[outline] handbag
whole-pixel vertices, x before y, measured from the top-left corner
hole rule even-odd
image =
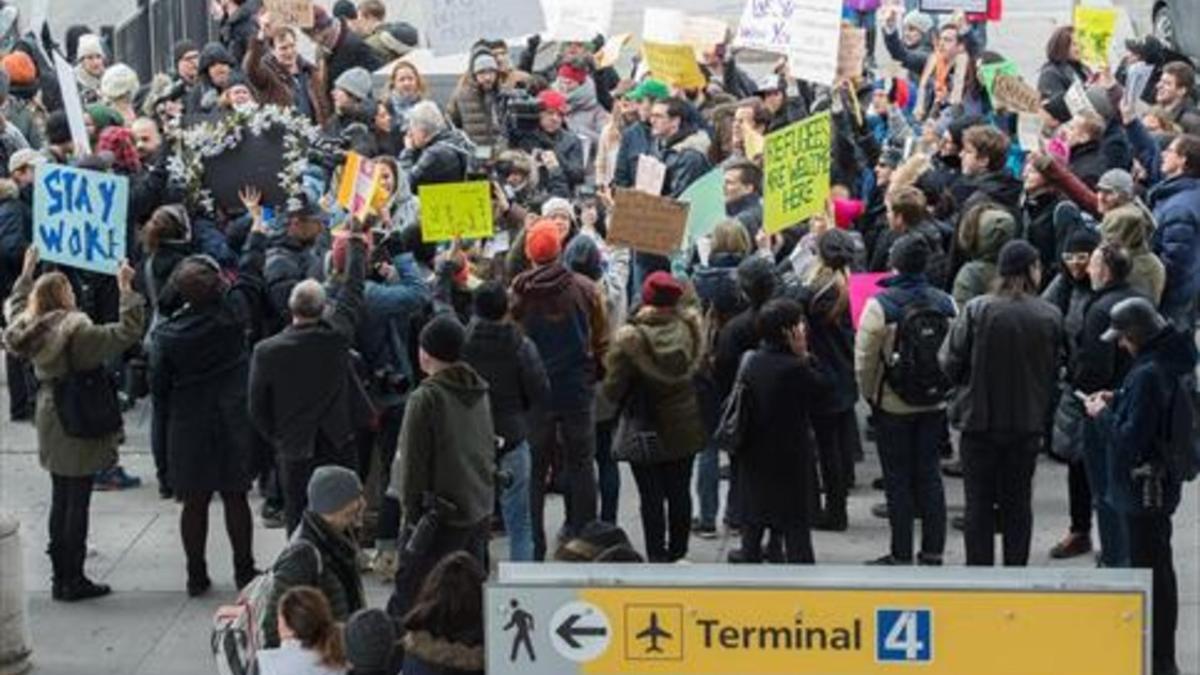
[[[106,437],[119,431],[122,427],[122,418],[115,383],[103,365],[84,371],[76,371],[71,361],[71,346],[69,340],[65,348],[68,371],[55,381],[53,391],[54,402],[63,430],[68,436],[85,439]]]
[[[1077,398],[1070,387],[1064,386],[1054,413],[1050,452],[1053,456],[1068,462],[1078,461],[1083,455],[1083,430],[1086,414],[1083,403]]]
[[[622,404],[611,450],[612,460],[629,462],[633,464],[645,464],[659,461],[663,456],[663,449],[654,418],[653,408],[645,387],[640,381],[634,380]]]
[[[732,456],[737,454],[744,442],[749,424],[750,412],[750,396],[744,374],[748,363],[753,359],[754,351],[749,351],[743,355],[733,387],[723,403],[717,426],[713,438],[716,447]]]

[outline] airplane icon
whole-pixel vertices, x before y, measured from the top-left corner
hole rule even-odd
[[[651,645],[647,648],[646,653],[663,653],[662,648],[658,646],[659,639],[664,639],[671,640],[672,634],[659,627],[658,612],[652,612],[650,618],[650,626],[636,635],[636,639],[641,640],[649,640]]]

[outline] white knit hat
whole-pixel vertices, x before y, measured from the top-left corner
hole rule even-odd
[[[107,68],[102,76],[100,84],[100,92],[102,97],[107,100],[114,100],[126,97],[132,97],[137,91],[140,85],[138,76],[132,68],[122,63],[117,63]]]
[[[76,48],[76,56],[77,62],[88,56],[106,56],[101,37],[97,34],[87,33],[80,36]]]

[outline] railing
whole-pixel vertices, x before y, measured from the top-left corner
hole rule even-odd
[[[193,40],[199,49],[207,42],[216,38],[217,30],[208,13],[209,0],[139,0],[138,7],[133,14],[115,28],[110,38],[115,60],[123,62],[135,69],[143,82],[147,82],[155,73],[174,71],[172,51],[175,43],[183,39]]]

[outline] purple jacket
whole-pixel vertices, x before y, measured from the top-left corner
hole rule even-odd
[[[843,0],[843,5],[845,9],[853,10],[861,12],[871,12],[877,10],[881,4],[881,0]]]

